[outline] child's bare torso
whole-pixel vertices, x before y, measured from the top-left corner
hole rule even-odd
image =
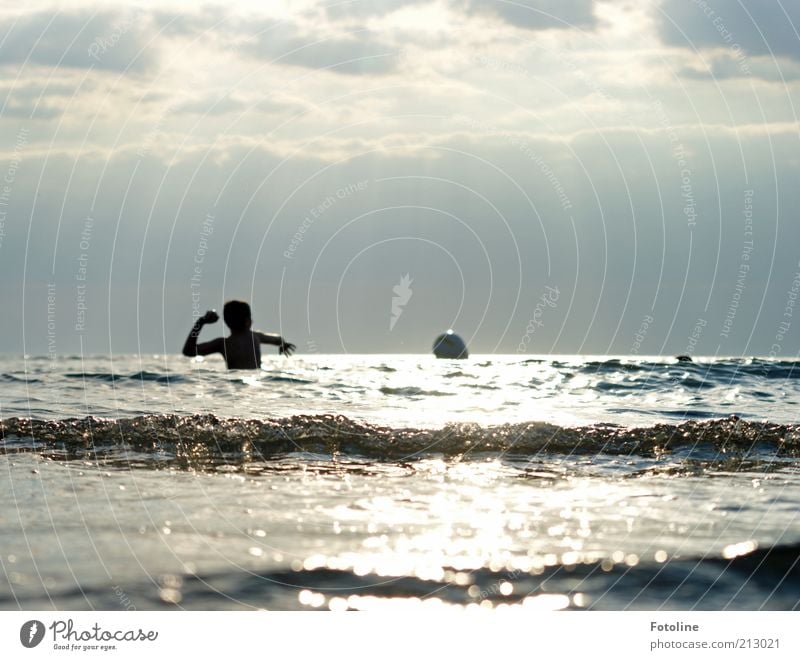
[[[223,355],[229,369],[253,369],[260,368],[261,364],[260,338],[252,331],[248,330],[233,334],[223,339]]]

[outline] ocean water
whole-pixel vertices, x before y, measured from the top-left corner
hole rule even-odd
[[[260,372],[226,372],[220,360],[191,361],[178,356],[0,357],[0,609],[335,609],[516,607],[538,609],[800,609],[800,362],[756,359],[699,359],[691,363],[665,358],[476,355],[465,361],[436,361],[432,356],[312,355],[268,359]]]

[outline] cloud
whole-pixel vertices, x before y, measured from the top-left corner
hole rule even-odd
[[[72,84],[68,82],[49,83],[45,81],[38,82],[19,83],[0,86],[0,116],[5,117],[40,119],[50,119],[60,116],[67,98],[95,89],[91,83],[84,81],[80,84],[76,81]]]
[[[539,30],[577,27],[582,28],[591,28],[597,25],[593,10],[593,0],[466,0],[463,4],[469,13],[490,14],[498,17],[505,22],[516,27],[533,30]]]
[[[170,36],[195,36],[210,30],[225,30],[227,26],[231,24],[231,13],[221,6],[204,6],[195,8],[191,11],[184,11],[178,12],[174,11],[158,10],[152,12],[153,22],[161,33]]]
[[[282,20],[253,16],[228,15],[217,10],[207,8],[180,15],[158,12],[154,13],[154,23],[168,36],[193,38],[201,35],[234,52],[281,65],[296,66],[311,69],[324,69],[335,73],[352,75],[388,73],[396,68],[399,48],[382,40],[373,31],[363,28],[331,33],[331,22],[312,19],[310,14],[301,14]],[[344,5],[338,15],[343,17],[355,12],[357,5]],[[367,16],[371,8],[378,12],[380,7],[370,5],[354,15]],[[399,2],[390,3],[398,6],[403,3]]]
[[[770,82],[783,83],[800,79],[800,63],[783,58],[777,59],[766,57],[754,57],[743,60],[727,55],[720,55],[710,58],[709,67],[703,68],[685,68],[679,72],[682,77],[699,80],[721,80],[751,77]]]
[[[665,44],[693,49],[719,48],[740,49],[751,55],[783,56],[800,61],[800,37],[797,32],[800,27],[800,0],[665,0],[658,15],[659,34]]]
[[[36,104],[24,103],[14,100],[10,100],[2,109],[2,117],[7,118],[40,119],[51,119],[61,115],[61,109],[48,105],[40,103]]]
[[[330,18],[337,19],[355,17],[367,18],[373,16],[384,16],[405,8],[411,6],[429,3],[432,0],[352,0],[354,1],[334,4],[329,5],[325,7],[325,12]]]
[[[230,96],[216,97],[212,95],[183,102],[174,108],[174,112],[179,113],[210,115],[220,115],[232,112],[242,112],[246,110],[247,104],[237,99]]]
[[[216,116],[231,113],[244,114],[254,112],[269,114],[284,114],[288,113],[295,114],[305,109],[301,103],[282,98],[264,97],[247,98],[236,95],[229,95],[209,94],[191,98],[178,104],[171,108],[171,113],[195,114],[207,116]]]
[[[242,51],[259,58],[282,64],[286,64],[314,69],[326,69],[339,74],[359,75],[387,73],[395,69],[398,57],[398,48],[380,40],[370,30],[358,30],[344,35],[324,36],[302,34],[296,26],[276,23],[267,29],[263,30],[242,47]]]
[[[28,15],[24,15],[15,22],[7,21],[8,26],[0,53],[0,64],[36,65],[66,67],[140,73],[150,69],[156,61],[150,48],[142,50],[147,42],[139,26],[140,18],[116,12],[91,12],[83,10],[69,12],[39,11]]]

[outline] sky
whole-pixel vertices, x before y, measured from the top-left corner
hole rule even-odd
[[[453,327],[475,353],[764,355],[796,357],[800,352],[800,139],[796,102],[800,81],[800,0],[392,0],[236,2],[47,3],[34,1],[0,8],[0,352],[14,354],[177,353],[196,316],[233,298],[251,300],[256,328],[285,335],[301,353],[425,353],[438,333]],[[222,335],[222,323],[205,329],[201,339]]]

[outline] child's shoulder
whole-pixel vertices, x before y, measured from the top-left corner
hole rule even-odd
[[[260,334],[259,332],[248,329],[242,331],[236,332],[232,332],[224,339],[227,341],[240,341],[249,340],[253,338],[257,338]]]

